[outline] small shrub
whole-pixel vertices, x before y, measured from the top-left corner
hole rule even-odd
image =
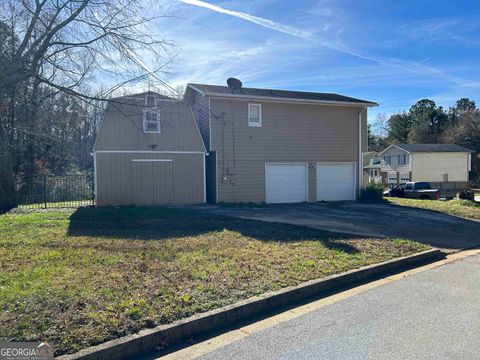
[[[383,197],[383,195],[384,187],[382,183],[374,182],[370,182],[365,188],[361,190],[360,196],[359,200],[363,202],[378,202],[382,201]]]
[[[458,193],[458,198],[462,200],[469,200],[474,201],[475,199],[475,194],[473,191],[467,190],[463,190]]]

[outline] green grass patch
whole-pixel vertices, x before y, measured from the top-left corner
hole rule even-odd
[[[55,345],[57,355],[71,352],[150,327],[167,323],[269,291],[424,250],[426,246],[409,241],[359,238],[296,226],[237,219],[175,209],[139,207],[82,208],[77,210],[17,210],[0,216],[0,341],[49,341]]]
[[[480,203],[468,200],[452,200],[448,201],[428,200],[407,199],[401,198],[388,198],[389,202],[395,205],[411,207],[436,211],[451,215],[461,216],[462,217],[475,220],[480,220]]]

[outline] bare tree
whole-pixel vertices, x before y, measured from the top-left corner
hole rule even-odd
[[[168,66],[175,55],[175,47],[167,41],[157,37],[151,27],[153,21],[165,16],[145,11],[140,1],[134,0],[4,0],[0,6],[0,22],[11,39],[8,57],[0,59],[0,97],[9,110],[0,117],[0,134],[1,150],[6,150],[0,161],[0,207],[11,202],[12,188],[12,158],[15,148],[11,134],[17,132],[19,93],[23,92],[25,105],[22,110],[29,133],[26,137],[28,160],[33,174],[33,163],[37,155],[36,146],[38,134],[44,131],[38,122],[41,105],[48,98],[61,92],[91,102],[107,98],[110,94],[128,83],[150,80],[168,86],[161,78],[162,71]],[[90,86],[101,78],[112,85],[100,95],[93,96]]]

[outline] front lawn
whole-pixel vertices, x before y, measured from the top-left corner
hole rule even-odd
[[[480,220],[480,203],[468,200],[452,200],[448,201],[430,200],[421,200],[413,199],[395,198],[387,198],[390,203],[397,205],[418,208],[431,210],[475,220]]]
[[[404,240],[360,239],[302,227],[222,217],[176,209],[127,207],[123,208],[86,208],[75,210],[17,210],[0,216],[0,341],[33,341],[44,340],[54,343],[56,355],[68,353],[149,327],[174,321],[194,314],[223,306],[262,293],[348,270],[425,250],[427,246]]]

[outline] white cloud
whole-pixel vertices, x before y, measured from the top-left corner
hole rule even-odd
[[[480,45],[477,35],[473,32],[480,28],[477,18],[463,17],[465,18],[453,17],[449,17],[445,18],[437,18],[418,21],[408,22],[399,26],[398,33],[399,33],[417,41],[430,42],[437,42],[443,45],[458,45],[460,44],[470,46]]]

